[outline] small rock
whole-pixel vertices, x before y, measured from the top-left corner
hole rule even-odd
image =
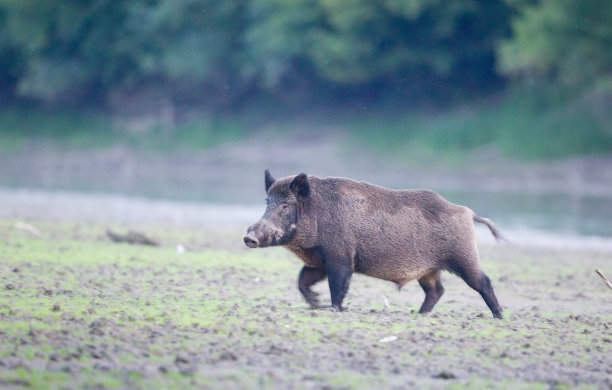
[[[15,286],[14,285],[9,283],[10,284],[6,284],[5,287],[6,290],[14,290],[15,288]]]
[[[384,343],[386,343],[394,341],[398,339],[397,336],[392,335],[383,338],[379,340],[379,342]]]
[[[93,320],[90,325],[90,328],[99,328],[104,326],[108,323],[107,322],[106,318],[102,317]]]
[[[101,359],[105,356],[104,355],[103,353],[95,349],[90,352],[90,356],[95,359]]]
[[[75,369],[73,365],[71,364],[64,364],[63,366],[62,364],[61,371],[63,372],[70,373],[75,371]]]
[[[433,376],[435,378],[447,380],[452,379],[456,379],[456,378],[455,374],[449,371],[444,370],[437,374]]]
[[[189,365],[184,367],[183,366],[180,370],[180,373],[183,375],[187,376],[191,376],[195,374],[197,371],[197,366],[193,365]]]
[[[272,344],[269,349],[268,351],[264,352],[264,354],[268,354],[275,355],[279,356],[289,351],[285,348],[277,346],[273,344]]]
[[[226,360],[233,361],[237,360],[237,356],[233,353],[229,351],[226,351],[222,353],[219,358],[221,360]]]
[[[182,354],[180,354],[176,356],[175,360],[175,364],[184,364],[189,363],[189,359],[186,355]]]
[[[92,335],[101,336],[105,334],[105,333],[102,328],[107,325],[107,320],[104,318],[99,318],[94,320],[93,320],[91,324],[90,325],[90,334]]]
[[[93,368],[100,371],[107,372],[111,370],[112,368],[111,364],[107,362],[103,361],[102,361],[95,363],[93,366]]]
[[[57,312],[61,310],[61,308],[59,304],[57,303],[55,303],[52,308],[51,310],[54,312]]]

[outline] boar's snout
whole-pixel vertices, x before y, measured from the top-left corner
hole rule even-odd
[[[269,222],[265,220],[262,220],[247,229],[247,235],[242,239],[249,248],[261,248],[280,244],[279,243],[279,237],[281,237],[282,233],[278,228],[271,226]]]
[[[245,244],[250,248],[257,248],[259,244],[259,241],[253,231],[250,231],[243,239]]]

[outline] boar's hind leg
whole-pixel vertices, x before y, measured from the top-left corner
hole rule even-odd
[[[312,267],[304,266],[301,271],[299,275],[298,286],[299,290],[302,294],[307,302],[314,308],[320,307],[318,299],[318,293],[312,291],[310,287],[318,282],[323,280],[326,276],[325,269]]]
[[[436,270],[422,277],[418,281],[425,293],[425,299],[418,313],[426,313],[430,312],[441,297],[444,293],[444,289],[441,283],[440,278],[440,270]]]
[[[471,282],[467,283],[473,288],[480,293],[495,318],[502,319],[503,317],[503,312],[501,307],[498,302],[492,287],[489,277],[481,271],[480,276],[474,286]]]
[[[489,278],[480,268],[477,261],[469,262],[467,266],[463,265],[461,262],[456,262],[455,265],[450,267],[450,271],[459,275],[470,287],[479,292],[482,297],[491,311],[494,317],[499,319],[503,318],[503,312],[501,307],[498,302],[494,292]]]

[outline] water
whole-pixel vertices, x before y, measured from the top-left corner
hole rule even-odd
[[[492,219],[499,229],[514,243],[573,248],[582,247],[612,249],[612,198],[582,195],[560,194],[526,194],[495,192],[491,193],[458,192],[442,193],[450,201],[470,207],[479,215]]]
[[[469,206],[479,215],[485,216],[510,229],[530,229],[568,235],[612,237],[612,198],[563,194],[527,194],[505,193],[447,193],[443,194],[451,201]]]
[[[196,202],[161,200],[129,196],[32,189],[9,189],[0,187],[0,217],[33,220],[49,218],[88,221],[104,223],[166,223],[185,226],[232,226],[244,229],[262,215],[265,208],[263,202],[249,204]],[[612,199],[607,197],[577,196],[562,194],[539,194],[448,192],[442,191],[443,195],[451,201],[471,207],[478,215],[492,219],[503,235],[515,244],[571,248],[588,248],[612,252]],[[484,225],[476,224],[479,241],[491,243],[495,241]]]
[[[507,177],[490,174],[462,173],[463,169],[438,172],[434,169],[402,166],[391,158],[348,146],[342,141],[310,136],[305,138],[278,140],[272,138],[250,139],[199,153],[149,154],[118,148],[108,150],[63,152],[43,149],[27,155],[0,155],[0,186],[35,188],[31,193],[41,194],[39,204],[43,204],[45,198],[61,200],[54,195],[60,190],[82,191],[83,196],[97,192],[117,194],[119,198],[131,199],[135,197],[159,200],[145,207],[165,208],[168,202],[187,204],[191,207],[217,211],[216,220],[222,220],[224,215],[261,214],[264,208],[263,170],[271,167],[277,177],[299,172],[323,176],[344,176],[394,188],[430,188],[436,190],[452,202],[468,206],[479,215],[492,219],[503,233],[526,241],[536,239],[552,242],[584,242],[596,240],[612,240],[612,166],[609,159],[597,160],[592,159],[524,166],[502,165],[493,172],[508,171]],[[123,210],[121,200],[107,198],[99,204],[117,204],[117,210]],[[26,203],[21,203],[22,209],[33,208]],[[479,192],[459,188],[480,188]],[[235,210],[236,204],[245,206]],[[142,201],[131,206],[143,205]],[[201,215],[213,215],[207,211]],[[511,185],[499,186],[500,182]]]

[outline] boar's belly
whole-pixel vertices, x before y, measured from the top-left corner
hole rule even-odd
[[[391,281],[398,284],[403,285],[412,280],[420,278],[431,271],[432,266],[431,262],[424,262],[404,257],[400,257],[390,256],[378,258],[360,257],[358,256],[355,261],[355,272],[385,280]]]

